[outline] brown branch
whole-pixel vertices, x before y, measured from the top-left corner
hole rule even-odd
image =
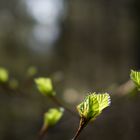
[[[49,127],[47,126],[43,126],[40,131],[39,133],[39,137],[38,140],[43,140],[47,132]]]
[[[118,87],[115,91],[115,95],[120,96],[124,96],[128,94],[135,89],[135,87],[134,83],[130,80],[128,80],[128,81]]]
[[[75,135],[72,140],[76,140],[82,131],[86,126],[90,120],[91,119],[87,120],[86,118],[81,118],[80,121],[78,129]]]

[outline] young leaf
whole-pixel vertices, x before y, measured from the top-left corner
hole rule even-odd
[[[35,81],[36,84],[38,89],[43,95],[50,96],[54,96],[55,95],[55,91],[54,93],[52,82],[50,78],[36,78]]]
[[[97,116],[101,114],[102,110],[110,105],[110,97],[108,93],[100,94],[93,93],[89,95],[88,95],[82,103],[77,106],[78,111],[80,116],[82,117],[80,118],[85,118],[87,120],[94,120]]]
[[[89,121],[95,120],[97,116],[99,116],[104,108],[108,107],[110,104],[111,103],[109,94],[108,93],[98,94],[96,94],[95,92],[87,96],[83,102],[77,106],[78,111],[81,118],[80,119],[79,127],[75,135],[72,140],[76,140],[79,135],[80,135],[81,131],[85,128]]]
[[[63,108],[55,109],[57,108],[51,108],[53,109],[49,109],[49,111],[44,114],[44,121],[43,126],[40,132],[39,139],[42,140],[47,132],[48,128],[55,125],[58,121],[62,118],[64,110]]]
[[[61,118],[63,114],[64,110],[63,108],[58,109],[52,108],[53,109],[49,109],[49,111],[44,114],[44,126],[52,126],[56,124]]]
[[[140,89],[140,72],[132,70],[131,69],[130,77],[131,79],[134,83],[138,89],[139,91]]]
[[[8,71],[4,68],[0,67],[0,82],[4,83],[8,81],[9,77],[9,75]]]

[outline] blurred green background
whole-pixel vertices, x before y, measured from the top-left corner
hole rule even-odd
[[[97,91],[109,91],[113,99],[112,106],[105,111],[95,122],[87,127],[79,138],[79,140],[135,140],[140,138],[140,95],[132,98],[124,97],[119,97],[113,96],[113,89],[119,85],[129,80],[130,69],[139,69],[140,63],[140,59],[139,55],[140,49],[140,0],[63,0],[0,0],[0,66],[7,68],[9,70],[11,77],[16,77],[22,83],[27,76],[27,69],[31,66],[36,66],[38,70],[37,76],[48,76],[52,78],[57,94],[61,101],[74,110],[76,106],[88,92]],[[38,93],[33,83],[30,89],[27,85],[22,89],[27,93],[22,95],[19,93],[15,95],[12,93],[8,93],[0,88],[0,140],[37,140],[39,131],[42,125],[43,113],[51,107],[56,107],[51,101]],[[78,120],[66,112],[64,116],[57,126],[49,130],[46,139],[51,140],[70,140],[74,134],[78,126]]]

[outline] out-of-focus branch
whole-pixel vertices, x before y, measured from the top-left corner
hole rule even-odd
[[[128,80],[128,81],[118,87],[115,91],[115,95],[120,96],[124,96],[128,94],[135,89],[135,87],[134,83],[130,80]]]

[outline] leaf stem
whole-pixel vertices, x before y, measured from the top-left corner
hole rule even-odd
[[[39,134],[39,140],[43,140],[43,139],[45,136],[47,132],[49,127],[47,126],[43,126],[40,131]]]
[[[77,131],[75,135],[72,140],[76,140],[82,131],[86,126],[89,121],[90,120],[85,119],[87,118],[82,117],[80,120],[79,126]]]

